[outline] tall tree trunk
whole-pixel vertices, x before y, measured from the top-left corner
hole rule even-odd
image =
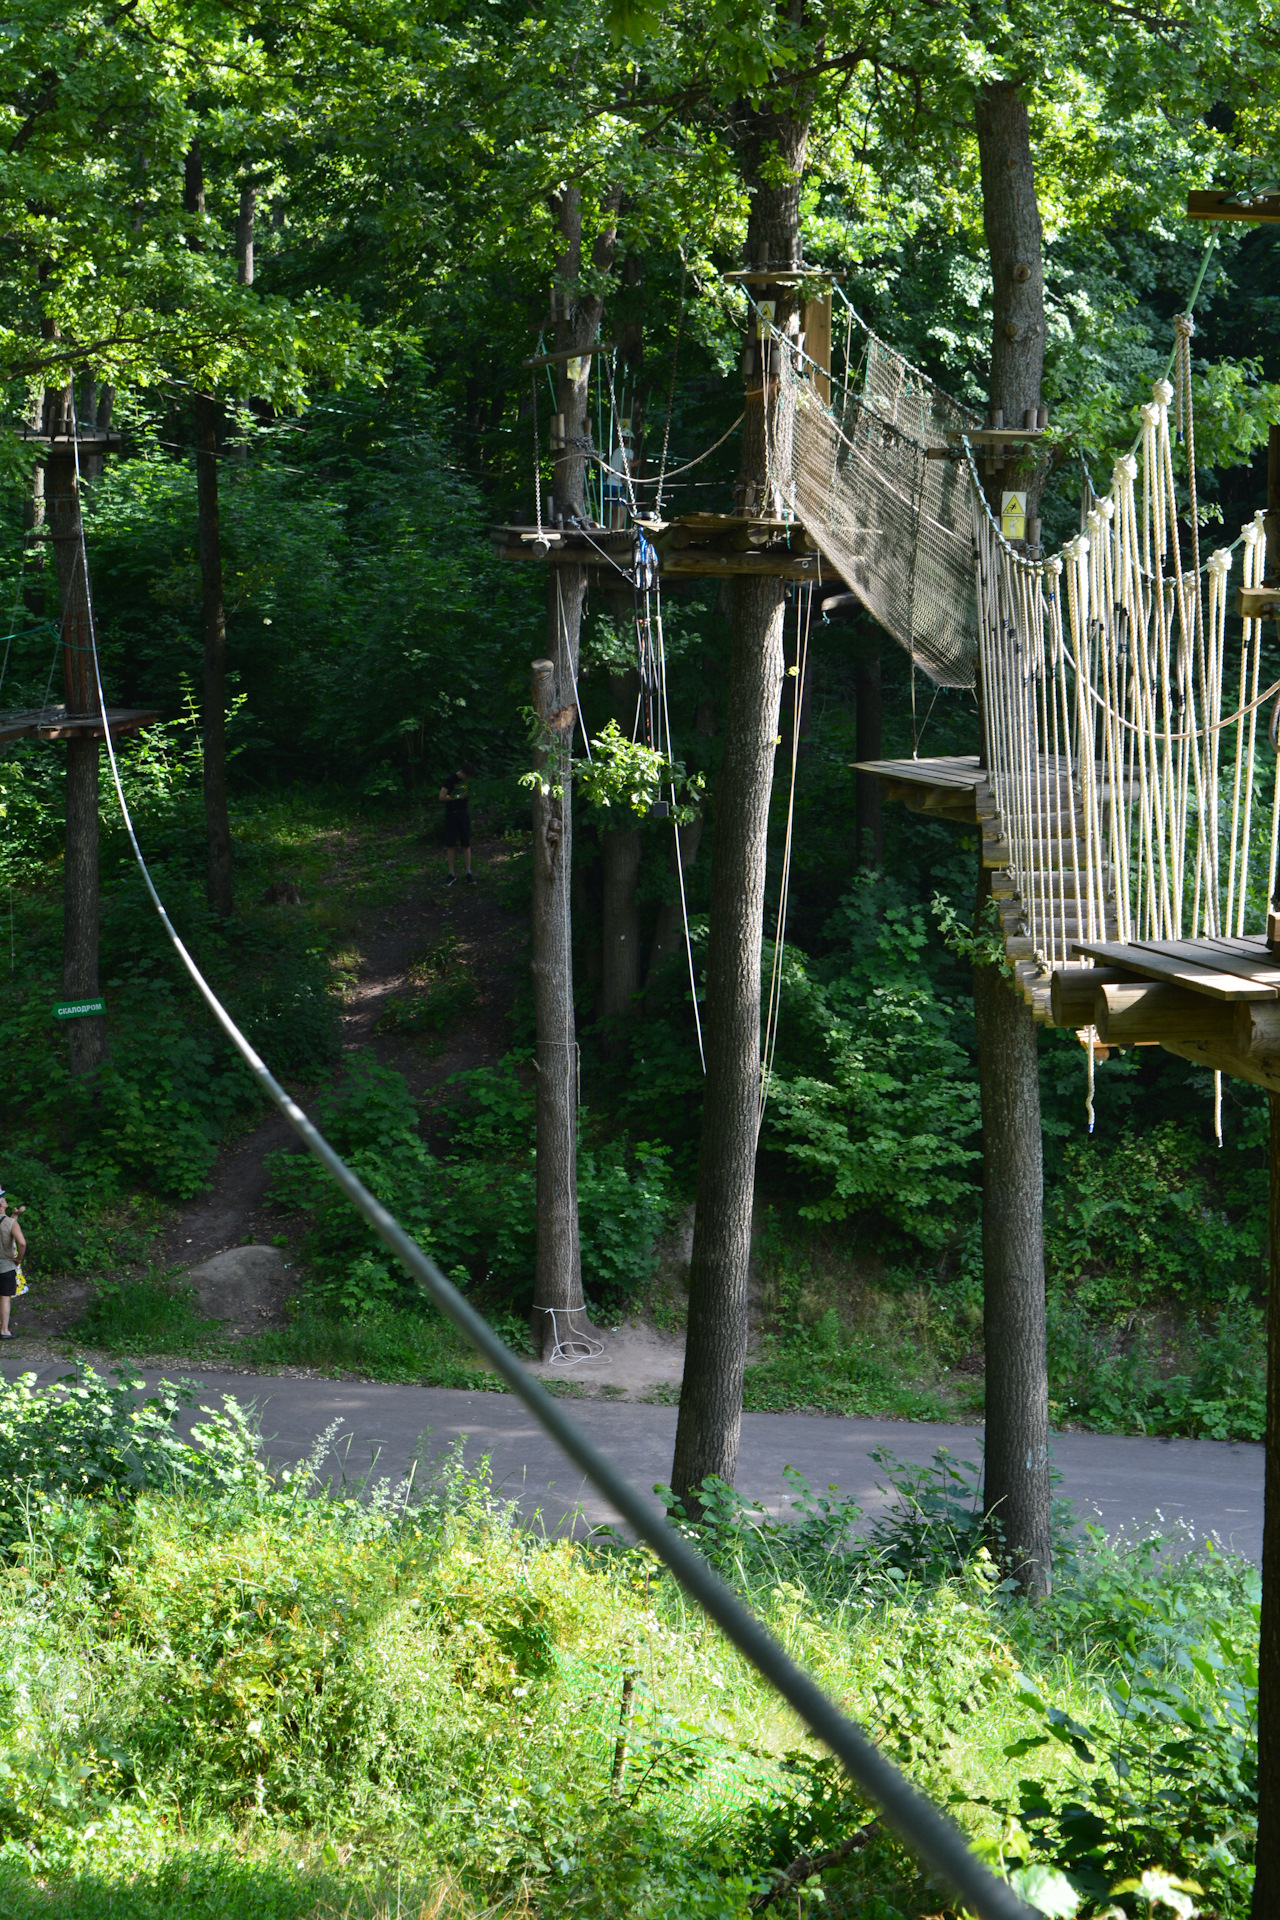
[[[210,907],[221,916],[229,916],[233,911],[232,850],[226,786],[226,634],[219,518],[218,441],[222,407],[211,395],[195,395],[198,536],[202,589],[203,663],[203,777],[208,855],[205,890]]]
[[[882,758],[881,654],[878,641],[858,639],[855,655],[855,756],[858,762]],[[858,773],[855,777],[855,841],[857,864],[877,872],[883,865],[883,826],[880,781],[874,774]]]
[[[86,734],[70,738],[67,753],[64,894],[63,994],[68,1001],[99,996],[99,741]],[[50,452],[46,470],[48,512],[61,604],[65,704],[70,714],[94,714],[100,711],[93,663],[93,629],[79,496],[73,454],[60,448]],[[107,1052],[104,1017],[95,1014],[67,1022],[71,1071],[80,1077],[99,1067]]]
[[[1268,1359],[1258,1712],[1258,1825],[1251,1920],[1271,1920],[1280,1907],[1280,1094],[1270,1093]]]
[[[535,796],[532,955],[537,1061],[537,1243],[532,1327],[536,1347],[548,1357],[556,1341],[555,1312],[583,1308],[576,1198],[577,1061],[571,944],[572,796],[569,761],[576,721],[580,631],[587,584],[585,567],[549,565],[547,634],[549,659],[534,664],[535,707],[543,721],[544,760],[561,770],[547,785],[559,791]],[[556,262],[557,312],[555,352],[584,356],[559,362],[558,405],[564,419],[564,448],[555,460],[552,517],[564,526],[584,521],[590,351],[603,309],[602,297],[578,293],[583,268],[581,191],[570,183],[552,201],[562,246]],[[608,222],[593,248],[592,263],[600,273],[612,264],[616,233]]]
[[[570,756],[577,709],[562,699],[555,660],[539,660],[532,665],[533,706],[540,722],[538,765],[542,778],[533,802],[532,976],[536,1011],[536,1290],[531,1325],[536,1348],[548,1358],[557,1341],[556,1313],[583,1307],[576,1195],[576,1139],[578,1060],[574,1017],[570,901],[572,866],[572,812],[570,802]]]
[[[975,966],[975,1008],[983,1132],[983,1247],[985,1302],[986,1415],[984,1501],[1008,1555],[1008,1569],[1031,1596],[1046,1593],[1051,1583],[1048,1399],[1042,1211],[1042,1148],[1036,1036],[1032,1012],[999,965]],[[983,88],[976,109],[984,217],[995,294],[990,399],[1010,426],[1039,409],[1045,336],[1041,234],[1026,107],[1014,86],[1001,80]],[[1034,474],[996,462],[985,482],[996,513],[1011,478],[1033,495]],[[990,875],[980,873],[979,909],[990,895]]]
[[[710,920],[706,972],[706,1083],[699,1160],[686,1353],[672,1473],[672,1488],[690,1514],[701,1512],[699,1489],[708,1474],[732,1482],[736,1474],[747,1341],[748,1276],[760,1092],[760,985],[768,816],[783,674],[784,584],[774,576],[737,576],[733,588],[731,657],[723,756],[715,793]],[[744,113],[741,156],[750,196],[747,259],[790,269],[800,259],[799,198],[808,120],[776,113]],[[766,406],[773,471],[790,461],[794,421],[790,385],[777,377],[777,356],[798,339],[799,317],[791,287],[775,282],[757,290],[774,303],[774,320],[788,345],[757,343],[750,361],[737,504],[746,515],[777,512],[766,463]]]

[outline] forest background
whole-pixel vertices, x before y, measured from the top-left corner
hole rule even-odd
[[[617,346],[613,375],[644,474],[725,445],[665,491],[672,512],[730,503],[742,301],[720,279],[740,249],[746,210],[725,134],[736,101],[797,55],[786,18],[765,10],[407,9],[59,8],[30,5],[0,52],[6,115],[3,361],[14,422],[71,377],[83,418],[106,403],[124,448],[87,487],[86,517],[107,696],[165,716],[121,761],[145,849],[182,934],[272,1067],[314,1095],[338,1147],[508,1331],[528,1310],[532,1240],[531,1000],[519,959],[509,970],[502,1044],[490,1063],[422,1096],[414,1070],[440,1032],[474,1019],[478,988],[456,954],[433,947],[374,1050],[339,1056],[339,1013],[358,964],[357,913],[324,849],[350,832],[372,860],[383,828],[407,829],[424,869],[438,858],[435,789],[462,758],[477,763],[473,805],[495,854],[477,869],[517,915],[527,894],[528,663],[544,650],[544,580],[493,558],[487,526],[532,519],[536,424],[552,403],[521,370],[553,311],[554,196],[579,192],[588,244],[614,223],[617,257],[584,273]],[[814,623],[799,735],[785,991],[758,1177],[763,1326],[747,1379],[748,1404],[911,1414],[980,1413],[977,1108],[968,960],[976,846],[953,829],[889,808],[875,842],[853,846],[853,774],[878,680],[885,754],[974,750],[972,700],[933,689],[869,622]],[[983,74],[1014,58],[1026,78],[1045,242],[1053,470],[1043,508],[1047,546],[1075,529],[1083,468],[1102,485],[1163,362],[1204,245],[1180,215],[1188,186],[1260,184],[1275,150],[1263,33],[1242,61],[1229,9],[1126,27],[1104,10],[877,18],[858,8],[832,12],[825,91],[802,190],[805,251],[887,341],[981,409],[991,321],[969,96]],[[207,1342],[180,1287],[147,1265],[154,1231],[258,1114],[252,1084],[191,998],[153,922],[112,803],[104,801],[103,964],[111,1057],[89,1087],[70,1075],[49,1009],[58,996],[62,751],[20,742],[0,762],[9,965],[0,990],[6,1184],[32,1205],[45,1268],[134,1277],[123,1301],[84,1330],[124,1345]],[[1054,1417],[1109,1428],[1258,1438],[1263,1415],[1263,1097],[1228,1080],[1222,1146],[1214,1145],[1210,1076],[1149,1048],[1099,1066],[1095,1133],[1084,1132],[1084,1057],[1071,1035],[1041,1039]],[[653,1241],[688,1202],[702,1085],[666,824],[588,801],[576,843],[574,933],[585,1128],[581,1176],[586,1290],[596,1312],[680,1319],[680,1289],[652,1294]],[[1227,542],[1265,499],[1265,430],[1280,406],[1275,234],[1223,234],[1196,307],[1200,510]],[[285,1161],[274,1197],[303,1234],[309,1277],[291,1322],[259,1341],[261,1357],[455,1382],[467,1364],[391,1270]],[[220,476],[235,913],[208,904],[202,783],[202,597],[195,442],[213,415]],[[4,441],[5,708],[45,699],[56,642],[56,591],[33,505],[31,454]],[[713,810],[728,630],[714,588],[664,596],[675,752]],[[631,919],[646,951],[640,994],[606,1014],[603,875],[611,834],[637,840]],[[599,591],[583,628],[585,731],[629,720],[627,621]],[[695,970],[704,933],[711,831],[685,874]],[[271,881],[303,876],[300,912],[262,903]],[[769,916],[776,907],[787,783],[778,779]],[[607,455],[609,397],[597,374],[596,434]]]

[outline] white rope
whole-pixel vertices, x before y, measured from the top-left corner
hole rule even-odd
[[[778,1035],[784,974],[785,937],[794,831],[794,815],[801,717],[812,606],[812,584],[806,584],[803,611],[797,605],[797,660],[794,679],[790,777],[778,906],[762,1055],[757,1126],[757,1140],[762,1125],[771,1082]]]

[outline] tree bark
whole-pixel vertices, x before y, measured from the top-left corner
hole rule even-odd
[[[583,1308],[576,1199],[577,1051],[571,949],[572,785],[569,765],[578,705],[576,687],[581,621],[587,588],[586,568],[549,566],[547,634],[549,659],[534,664],[534,709],[540,714],[545,767],[555,775],[543,781],[559,791],[534,797],[534,906],[531,932],[538,1072],[536,1117],[538,1222],[533,1314],[533,1341],[548,1358],[556,1341],[554,1312]],[[604,299],[595,294],[579,297],[578,286],[582,274],[582,196],[574,183],[555,196],[552,204],[562,243],[556,266],[559,317],[555,329],[555,351],[583,357],[559,361],[558,406],[564,417],[565,445],[554,463],[552,517],[563,526],[584,522],[590,360],[585,356],[594,342]],[[611,267],[617,232],[608,218],[593,248],[592,263],[599,273]]]
[[[1033,1015],[998,965],[975,967],[978,1064],[983,1116],[983,1234],[986,1372],[985,1506],[1006,1549],[1008,1569],[1032,1597],[1046,1593],[1051,1583],[1048,1399],[1042,1211],[1042,1148],[1036,1036]],[[990,400],[1008,425],[1021,426],[1040,406],[1045,334],[1041,233],[1026,106],[1013,84],[999,80],[982,89],[976,108],[984,216],[994,289]],[[989,462],[984,485],[998,515],[1004,488],[1015,486],[1028,492],[1027,513],[1033,513],[1038,484],[1034,467]],[[990,893],[990,875],[980,869],[979,912]]]
[[[556,1343],[555,1313],[583,1308],[576,1196],[576,1139],[578,1062],[574,1016],[570,902],[572,863],[572,811],[569,803],[570,753],[577,709],[561,700],[555,660],[540,660],[533,663],[533,705],[540,724],[538,767],[542,777],[533,802],[533,847],[532,972],[536,1019],[536,1293],[531,1323],[535,1347],[548,1358]]]
[[[701,1514],[699,1490],[708,1474],[732,1483],[736,1472],[747,1339],[748,1278],[760,1091],[760,981],[768,818],[784,667],[783,632],[786,589],[775,576],[738,576],[733,587],[731,660],[723,760],[716,783],[704,1033],[707,1069],[691,1266],[688,1335],[672,1475],[672,1489],[690,1515]],[[788,269],[800,259],[799,200],[809,122],[795,110],[744,112],[739,152],[750,197],[746,258]],[[775,282],[757,290],[774,303],[774,321],[785,343],[756,341],[744,356],[748,382],[737,503],[744,515],[778,512],[781,502],[769,484],[790,462],[794,420],[791,385],[778,378],[778,356],[798,346],[799,316],[792,288]]]
[[[1000,965],[978,964],[974,970],[983,1161],[982,1234],[984,1269],[984,1333],[986,1353],[985,1502],[1005,1567],[1030,1595],[1046,1594],[1051,1579],[1048,1405],[1042,1205],[1043,1183],[1036,1035],[1030,1014]],[[984,872],[979,907],[990,897],[990,876]]]
[[[219,517],[218,441],[222,407],[211,395],[196,394],[195,402],[198,541],[202,588],[203,667],[203,779],[207,840],[206,893],[209,905],[221,917],[233,912],[232,849],[227,797],[225,717],[226,709],[226,633]]]
[[[998,410],[1006,427],[1034,424],[1041,401],[1046,332],[1041,227],[1026,105],[1014,83],[1003,80],[988,83],[979,94],[975,112],[983,195],[983,217],[993,282],[993,335],[989,395],[993,418]],[[994,458],[985,462],[987,491],[998,515],[1004,488],[1027,491],[1027,516],[1032,517],[1042,482],[1035,456],[1013,453],[1007,462]]]
[[[96,998],[99,991],[99,741],[83,734],[68,742],[65,825],[63,994],[66,1000]],[[79,496],[73,455],[61,450],[50,453],[46,470],[48,515],[61,601],[64,697],[69,714],[96,714],[99,706],[93,662],[93,629]],[[79,1077],[93,1072],[107,1056],[105,1018],[95,1015],[67,1021],[71,1072]]]
[[[1258,1705],[1258,1824],[1251,1920],[1271,1920],[1280,1905],[1280,1095],[1270,1093],[1268,1357],[1264,1511]]]
[[[858,641],[855,655],[855,756],[858,762],[882,758],[881,654],[878,642]],[[883,865],[883,825],[881,791],[878,776],[859,772],[855,777],[855,842],[857,865],[877,872]]]

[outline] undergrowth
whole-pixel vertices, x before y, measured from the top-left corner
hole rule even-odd
[[[943,1897],[729,1645],[693,1611],[647,1550],[526,1533],[453,1449],[397,1487],[382,1482],[314,1499],[325,1434],[310,1461],[272,1478],[235,1403],[201,1415],[192,1444],[174,1432],[179,1391],[151,1398],[81,1373],[62,1397],[0,1387],[0,1507],[8,1548],[0,1573],[0,1900],[15,1920],[339,1920],[497,1916],[747,1920],[751,1902],[800,1856],[860,1836],[841,1864],[799,1885],[798,1913],[901,1920],[937,1913]],[[979,1544],[971,1488],[951,1462],[908,1474],[884,1459],[899,1501],[866,1532],[853,1505],[813,1494],[792,1475],[798,1515],[782,1525],[708,1481],[697,1544],[811,1672],[936,1799],[949,1804],[996,1866],[1054,1913],[1140,1910],[1126,1883],[1146,1873],[1198,1880],[1222,1920],[1244,1916],[1251,1840],[1257,1583],[1251,1569],[1206,1550],[1171,1559],[1158,1539],[1108,1548],[1097,1535],[1058,1535],[1058,1591],[1039,1609],[1024,1608]]]

